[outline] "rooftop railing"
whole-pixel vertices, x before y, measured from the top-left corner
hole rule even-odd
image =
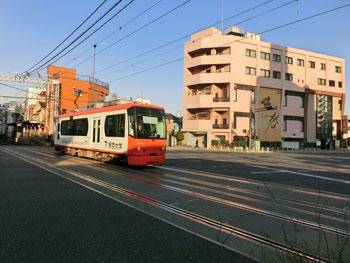
[[[85,81],[91,83],[92,83],[99,86],[103,87],[107,89],[109,89],[109,84],[99,80],[95,78],[94,81],[92,77],[87,75],[77,74],[77,80]]]

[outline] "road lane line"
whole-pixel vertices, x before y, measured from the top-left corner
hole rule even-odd
[[[256,165],[246,164],[246,166],[254,167],[258,168],[271,170],[274,171],[280,171],[280,172],[293,174],[300,175],[307,177],[315,178],[323,180],[327,180],[330,181],[343,183],[348,184],[350,184],[350,181],[334,178],[327,177],[323,176],[309,174],[296,171],[287,170],[283,169],[279,169],[267,167]]]
[[[274,218],[307,226],[312,228],[321,229],[328,232],[335,233],[347,236],[350,236],[350,232],[340,229],[326,225],[321,225],[317,223],[307,220],[301,219],[291,216],[285,215],[278,213],[255,207],[228,200],[221,198],[200,193],[173,186],[154,183],[155,186],[160,186],[163,188],[195,197],[204,199],[209,201],[218,203],[243,210],[267,216]],[[39,161],[43,163],[48,166],[62,171],[83,179],[88,178],[88,180],[92,180],[101,182],[117,187],[117,186],[105,182],[101,180],[96,179],[92,177],[81,174],[80,172],[72,171],[70,169],[66,169],[58,167],[54,167],[54,165],[45,161],[41,160]],[[124,176],[134,180],[133,176]],[[23,154],[18,153],[18,154],[23,156]]]
[[[224,232],[236,237],[268,247],[272,247],[281,251],[292,253],[292,254],[303,257],[310,260],[315,260],[314,256],[305,252],[293,249],[286,246],[279,242],[230,225],[200,215],[180,208],[174,207],[168,204],[155,200],[149,198],[145,196],[132,192],[128,190],[82,174],[79,177],[78,173],[73,174],[64,170],[66,169],[59,168],[64,171],[64,172],[92,183],[98,185],[127,196],[147,203],[162,209],[176,215],[181,216],[195,222]],[[226,245],[197,233],[191,231],[167,220],[152,214],[142,209],[136,207],[91,187],[82,183],[78,182],[52,170],[42,166],[25,158],[14,155],[14,152],[0,149],[8,154],[39,167],[63,178],[79,185],[125,205],[143,213],[153,217],[178,228],[207,240],[232,251],[236,252],[255,260],[253,257]],[[58,169],[51,164],[46,164],[50,167]],[[321,259],[317,258],[319,262],[328,262]],[[113,187],[109,187],[110,184]],[[20,155],[24,155],[17,153]]]

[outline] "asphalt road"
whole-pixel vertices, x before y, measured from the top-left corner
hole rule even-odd
[[[50,147],[1,147],[0,152],[0,190],[4,197],[0,201],[2,211],[7,211],[0,219],[5,235],[0,236],[2,256],[8,261],[18,255],[18,261],[40,261],[50,259],[57,261],[93,261],[158,262],[243,262],[249,258],[264,262],[293,262],[299,258],[320,258],[332,262],[350,262],[350,249],[347,245],[350,237],[350,154],[329,152],[309,153],[244,153],[168,150],[166,164],[161,167],[133,168],[114,164],[104,164],[91,160],[68,156],[55,155]],[[293,258],[285,257],[284,248],[295,254]]]
[[[166,223],[65,179],[39,167],[2,151],[5,147],[0,147],[0,154],[0,254],[1,262],[249,262],[245,257],[170,225]],[[20,147],[14,151],[23,152]],[[13,147],[7,147],[12,151]]]

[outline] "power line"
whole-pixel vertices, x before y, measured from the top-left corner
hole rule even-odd
[[[325,14],[330,13],[343,8],[350,6],[350,4],[346,4],[341,6],[321,12],[301,19],[298,18],[297,20],[266,30],[258,33],[260,35],[280,29],[291,25],[317,17]],[[171,61],[149,68],[146,69],[135,73],[130,74],[112,81],[109,83],[111,83],[130,77],[134,76],[153,69],[159,68],[161,67],[184,59],[184,57],[182,57]],[[223,46],[237,42],[241,42],[242,40],[243,39],[240,39],[222,44],[221,46]],[[248,37],[244,37],[244,39],[247,39],[252,37],[250,36]]]
[[[100,3],[100,4],[89,16],[84,19],[82,23],[76,28],[60,43],[48,54],[39,61],[34,65],[21,74],[21,75],[25,73],[25,72],[29,72],[29,71],[40,63],[49,56],[56,50],[68,39],[89,19],[108,1],[106,0]]]
[[[101,43],[111,36],[125,27],[132,22],[139,18],[147,12],[154,8],[157,5],[163,1],[164,0],[158,0],[158,1],[149,7],[132,18],[126,22],[126,23],[119,27],[117,28],[119,29],[115,30],[109,34],[99,41],[96,43],[99,44]],[[88,48],[82,52],[66,64],[69,64],[73,62],[78,58],[89,51],[90,50],[92,49]]]
[[[115,2],[112,7],[111,7],[101,16],[91,25],[83,32],[58,53],[55,56],[48,60],[44,63],[30,72],[29,72],[30,74],[37,71],[39,69],[40,69],[46,65],[51,61],[62,53],[78,40],[85,34],[94,26],[100,21],[109,13],[115,8],[117,7],[122,0],[118,0],[120,1]]]
[[[141,30],[150,25],[154,23],[160,19],[168,15],[191,1],[193,0],[188,0],[184,2],[170,10],[166,12],[160,16],[154,19],[140,27],[135,30],[124,37],[120,39],[106,47],[102,49],[98,52],[95,54],[97,55],[101,53],[110,48],[116,44],[124,40]],[[94,56],[90,56],[81,62],[73,66],[74,67],[76,67],[81,64],[87,61]],[[269,0],[271,1],[273,0]]]
[[[195,31],[177,39],[170,41],[155,48],[153,48],[147,51],[127,59],[107,67],[101,70],[97,71],[97,73],[100,72],[104,71],[113,67],[117,65],[119,65],[130,60],[147,54],[159,49],[177,42],[191,36],[191,35],[203,30],[209,27],[212,27],[221,23],[221,20],[205,27],[203,27]],[[269,0],[264,2],[244,10],[224,19],[223,21],[225,22],[232,19],[247,13],[251,11],[266,5],[276,0]],[[91,58],[91,55],[90,57],[74,66],[75,67],[85,62]],[[288,4],[295,1],[295,0],[292,1],[288,3]]]
[[[186,35],[186,36],[167,43],[140,54],[127,59],[117,63],[111,66],[109,66],[96,72],[102,72],[115,66],[131,60],[144,55],[148,53],[150,53],[161,48],[162,47],[169,45],[182,39],[186,37],[192,35],[190,34]],[[295,2],[297,0],[292,0],[288,2],[263,12],[263,13],[258,14],[243,20],[236,23],[235,22],[235,26],[243,23],[254,19],[272,12],[276,10],[291,4]],[[155,58],[160,56],[161,55],[169,53],[169,51],[162,53],[151,58],[147,60],[145,60],[136,64],[138,65],[147,61]],[[132,66],[134,65],[131,65],[118,70],[123,70]],[[254,8],[250,8],[246,10],[256,9]],[[183,45],[182,45],[178,48],[183,48]],[[111,72],[110,74],[104,76],[108,76],[112,74]],[[232,16],[229,18],[231,19],[234,17]],[[171,50],[173,50],[178,49],[176,48],[175,48]],[[260,5],[257,6],[261,6],[261,3]]]

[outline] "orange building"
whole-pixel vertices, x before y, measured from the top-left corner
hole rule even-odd
[[[79,109],[81,106],[98,102],[104,102],[107,95],[109,95],[109,84],[103,82],[97,79],[92,80],[94,79],[90,76],[82,75],[76,73],[76,70],[50,65],[47,69],[47,74],[48,78],[54,79],[58,80],[60,84],[59,107],[59,114],[71,112],[76,109]]]
[[[94,79],[90,76],[77,74],[76,70],[50,65],[47,69],[47,76],[49,79],[56,80],[58,84],[48,84],[46,88],[46,111],[44,125],[44,134],[53,134],[54,130],[54,119],[59,115],[77,110],[84,105],[101,102],[105,102],[105,98],[109,93],[109,84],[103,82],[97,79]]]

